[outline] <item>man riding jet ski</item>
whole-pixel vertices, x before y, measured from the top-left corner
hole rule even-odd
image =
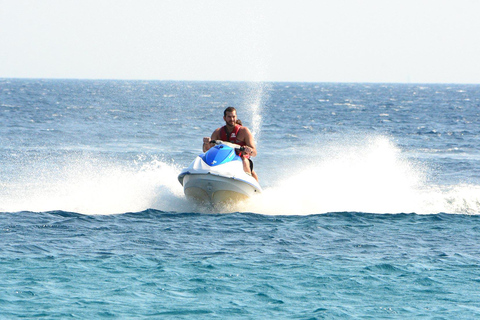
[[[253,164],[249,157],[257,155],[252,135],[248,129],[238,124],[236,117],[236,110],[231,107],[225,110],[224,114],[225,126],[215,130],[210,138],[204,138],[203,150],[205,153],[198,156],[187,168],[183,169],[178,178],[183,187],[187,198],[201,202],[214,204],[243,200],[261,191],[257,176],[253,169]]]
[[[211,140],[218,140],[230,142],[244,147],[245,150],[242,156],[244,164],[244,171],[250,174],[258,181],[258,177],[253,169],[253,163],[250,157],[255,157],[257,153],[253,136],[247,127],[242,126],[241,121],[237,119],[236,110],[234,107],[227,107],[224,112],[224,118],[226,125],[217,129],[212,133],[211,138],[205,137],[203,140],[203,152],[207,151],[212,147]]]

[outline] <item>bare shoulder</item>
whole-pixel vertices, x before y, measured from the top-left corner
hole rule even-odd
[[[218,128],[212,133],[211,138],[213,140],[218,140],[220,137],[220,132],[221,128],[222,127]]]
[[[251,135],[251,133],[249,129],[247,128],[249,127],[241,126],[239,132],[239,134],[243,136],[244,135]]]
[[[249,129],[246,127],[244,127],[242,126],[238,134],[238,139],[245,142],[251,146],[253,146],[254,145],[253,136]]]

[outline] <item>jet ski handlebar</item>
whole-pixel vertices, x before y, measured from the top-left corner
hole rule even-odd
[[[231,147],[235,149],[240,151],[244,151],[245,149],[244,147],[237,144],[232,143],[220,140],[211,140],[210,143],[213,144],[218,145],[223,144]]]

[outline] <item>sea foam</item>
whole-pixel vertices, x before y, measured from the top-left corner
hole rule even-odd
[[[150,156],[138,155],[138,160],[128,162],[88,155],[78,155],[38,159],[23,164],[16,177],[2,183],[0,211],[5,212],[30,211],[40,212],[60,210],[85,214],[115,214],[129,212],[139,212],[151,208],[164,211],[175,212],[223,213],[234,212],[251,212],[269,215],[306,215],[333,212],[402,213],[432,214],[443,213],[480,214],[480,186],[461,183],[456,185],[438,185],[428,179],[432,169],[417,161],[407,157],[389,137],[376,136],[334,142],[312,150],[319,150],[308,157],[299,156],[303,165],[293,164],[287,169],[273,166],[269,169],[279,172],[260,181],[264,188],[263,193],[245,202],[221,207],[199,206],[188,201],[183,194],[183,189],[177,178],[182,167],[173,162]]]
[[[277,215],[303,215],[334,212],[404,213],[430,214],[443,213],[457,213],[480,214],[480,186],[464,185],[444,186],[436,185],[428,179],[431,169],[426,165],[406,157],[400,148],[387,137],[376,136],[350,141],[342,140],[317,149],[322,155],[308,161],[298,169],[293,169],[269,187],[258,197],[252,199],[249,205],[258,213]]]

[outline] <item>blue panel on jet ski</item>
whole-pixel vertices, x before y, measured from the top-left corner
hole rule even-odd
[[[202,157],[203,161],[210,166],[216,166],[233,160],[236,158],[240,158],[236,154],[234,149],[228,146],[224,145],[217,145],[207,151]]]

